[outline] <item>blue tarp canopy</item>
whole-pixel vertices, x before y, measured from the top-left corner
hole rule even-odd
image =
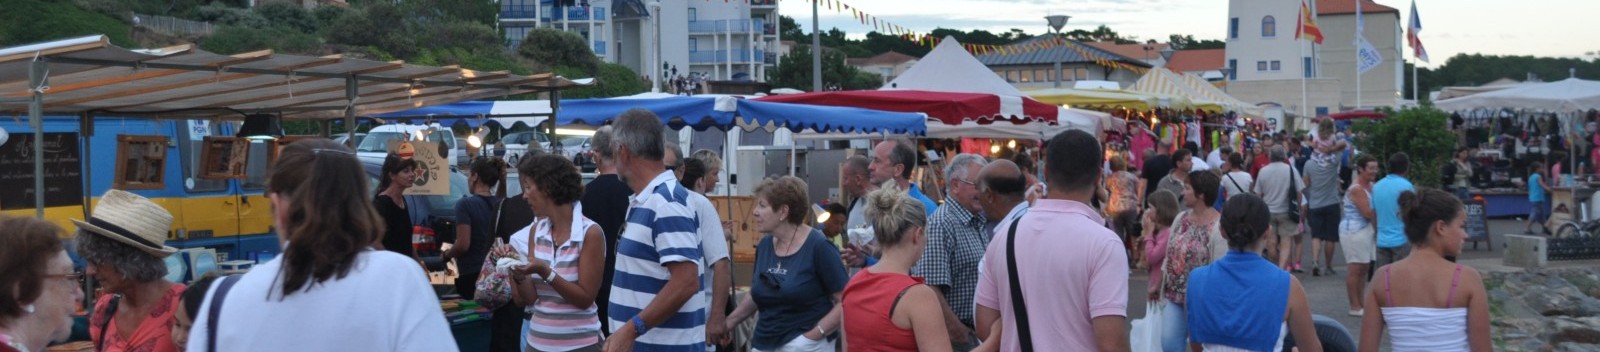
[[[638,108],[650,111],[662,119],[665,124],[674,129],[688,127],[702,131],[711,128],[726,129],[733,125],[733,112],[717,110],[716,97],[677,96],[651,99],[621,99],[617,98],[597,99],[578,99],[561,101],[556,118],[557,125],[566,125],[581,124],[593,126],[605,125],[627,110]]]
[[[740,127],[747,129],[761,128],[770,130],[781,127],[796,132],[811,130],[819,132],[869,133],[905,134],[922,135],[926,134],[927,116],[920,113],[891,112],[859,108],[783,103],[765,102],[739,99],[736,103],[737,114],[740,118]]]

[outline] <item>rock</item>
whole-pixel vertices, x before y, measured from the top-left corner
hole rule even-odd
[[[1578,288],[1557,276],[1551,276],[1529,281],[1538,282],[1540,287],[1525,287],[1522,301],[1533,311],[1545,316],[1585,317],[1589,316],[1600,315],[1600,301],[1581,292]]]
[[[1554,351],[1559,352],[1587,352],[1600,351],[1600,344],[1567,343],[1562,344],[1558,344]]]

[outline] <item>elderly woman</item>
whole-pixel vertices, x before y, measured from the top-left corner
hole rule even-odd
[[[513,270],[513,299],[518,306],[528,306],[532,314],[525,322],[525,351],[600,351],[601,329],[596,301],[601,284],[606,250],[602,230],[595,222],[585,217],[575,208],[584,191],[577,167],[565,158],[554,154],[539,154],[522,161],[518,167],[523,194],[534,213],[547,215],[512,236],[513,245],[529,259],[530,264]]]
[[[1138,176],[1127,170],[1127,161],[1120,155],[1113,155],[1109,162],[1112,173],[1105,181],[1106,189],[1110,192],[1106,209],[1113,223],[1113,229],[1131,251],[1135,242],[1133,236],[1137,235],[1136,226],[1140,220],[1138,216],[1140,201],[1139,196],[1143,194],[1143,183],[1139,182]],[[1140,256],[1136,251],[1130,257],[1136,262]]]
[[[284,147],[275,166],[269,170],[265,193],[270,203],[283,254],[257,266],[245,274],[219,279],[200,310],[217,309],[218,315],[198,314],[191,331],[200,332],[215,326],[215,346],[221,351],[396,350],[449,351],[457,348],[433,290],[411,257],[370,247],[383,234],[384,224],[366,197],[369,184],[354,152],[344,146],[322,138],[295,142]],[[187,350],[206,352],[213,341],[201,333],[188,340]]]
[[[793,175],[764,181],[755,190],[756,204],[752,211],[758,230],[766,234],[758,246],[751,294],[740,303],[725,323],[730,330],[759,310],[759,315],[751,346],[758,351],[833,351],[833,337],[841,325],[840,298],[848,279],[837,249],[831,245],[820,231],[804,224],[808,206],[806,183]]]
[[[103,195],[87,221],[72,220],[79,228],[76,237],[77,251],[87,263],[86,274],[94,276],[107,295],[98,298],[90,322],[91,338],[99,351],[177,351],[170,335],[177,304],[185,286],[164,280],[167,273],[164,258],[176,252],[175,248],[162,245],[171,227],[173,217],[167,210],[144,197],[119,190],[111,190]]]
[[[73,264],[60,240],[55,236],[63,230],[50,223],[32,218],[0,217],[0,227],[8,230],[0,233],[0,272],[6,273],[0,276],[0,352],[43,351],[49,343],[67,340],[73,327],[72,315],[84,295],[79,282],[81,275],[73,271]]]

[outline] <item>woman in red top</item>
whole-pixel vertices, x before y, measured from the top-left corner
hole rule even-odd
[[[842,299],[845,351],[951,351],[951,346],[938,293],[924,283],[922,278],[908,275],[910,268],[920,259],[927,243],[924,236],[925,212],[923,204],[901,191],[889,186],[868,194],[865,212],[873,227],[877,241],[883,246],[883,257],[874,265],[863,270],[852,278],[844,290]],[[994,351],[998,346],[998,338],[992,337],[974,351]]]
[[[169,352],[178,350],[170,336],[177,304],[186,286],[165,280],[168,271],[163,259],[178,250],[163,245],[174,217],[164,208],[142,196],[118,190],[111,190],[104,194],[88,220],[71,219],[79,229],[76,236],[76,250],[87,263],[85,274],[95,277],[106,294],[97,299],[90,321],[90,334],[97,351],[106,352],[137,351]]]

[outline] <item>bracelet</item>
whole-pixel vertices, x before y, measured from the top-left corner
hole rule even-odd
[[[630,320],[633,324],[636,332],[636,336],[641,336],[645,334],[649,329],[644,322],[641,317],[636,315]]]
[[[553,283],[553,282],[556,277],[552,267],[548,273],[541,278],[547,283]]]
[[[827,336],[827,332],[823,329],[821,325],[820,324],[815,327],[815,329],[819,334],[819,336],[821,336],[825,338]]]

